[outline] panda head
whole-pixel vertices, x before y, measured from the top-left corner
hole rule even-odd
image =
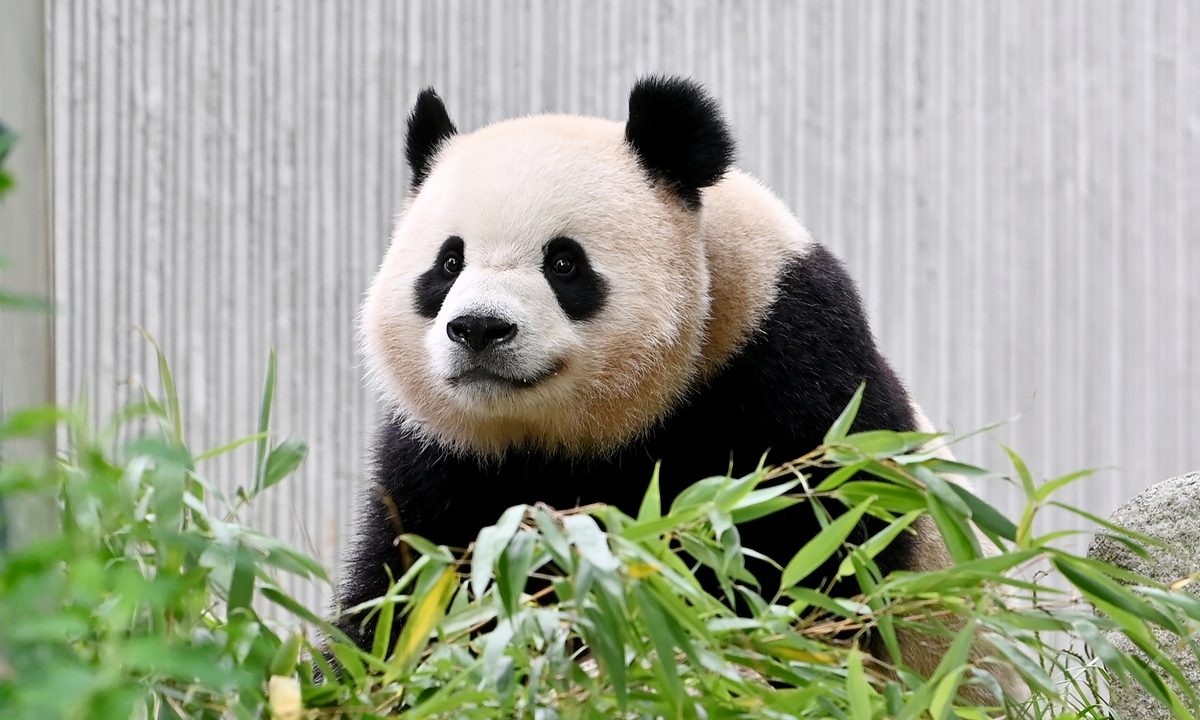
[[[361,322],[367,365],[399,418],[417,436],[464,453],[493,457],[511,448],[529,448],[575,456],[606,453],[632,438],[670,411],[697,375],[709,309],[709,276],[699,227],[701,191],[719,180],[732,162],[733,142],[714,102],[694,82],[648,77],[631,90],[627,123],[564,115],[531,116],[502,122],[459,136],[440,98],[431,90],[422,91],[408,120],[407,148],[413,188],[365,302]]]

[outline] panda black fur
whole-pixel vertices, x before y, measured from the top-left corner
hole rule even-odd
[[[542,502],[560,508],[601,501],[635,513],[657,460],[665,502],[698,479],[730,471],[736,476],[752,471],[765,452],[773,465],[812,451],[863,381],[867,388],[853,429],[917,430],[928,426],[874,343],[856,288],[837,259],[808,235],[782,203],[754,179],[730,168],[734,143],[716,105],[697,84],[682,79],[648,78],[632,88],[628,123],[555,115],[513,119],[461,136],[434,91],[423,90],[409,119],[407,150],[414,186],[362,312],[364,355],[395,414],[382,427],[375,446],[376,491],[368,499],[340,592],[343,608],[381,595],[402,566],[395,528],[453,547],[465,547],[512,504]],[[806,506],[742,525],[742,543],[784,563],[819,529]],[[950,561],[928,522],[923,535],[904,535],[877,559],[882,570],[946,565]],[[368,648],[371,632],[344,620],[341,627]],[[749,559],[750,571],[768,584],[773,572]],[[867,518],[860,539],[880,527]],[[833,574],[829,566],[811,577],[816,581]]]

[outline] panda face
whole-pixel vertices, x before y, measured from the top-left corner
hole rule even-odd
[[[572,455],[604,454],[661,418],[682,397],[697,371],[709,302],[709,280],[704,247],[699,237],[699,214],[649,180],[617,122],[566,116],[541,116],[508,121],[446,140],[396,225],[390,247],[363,307],[362,332],[367,363],[402,422],[420,436],[463,452],[493,457],[512,447],[529,447]]]

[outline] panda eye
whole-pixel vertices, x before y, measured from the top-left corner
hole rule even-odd
[[[573,259],[567,256],[560,256],[553,261],[551,265],[551,270],[556,274],[564,277],[568,277],[574,274],[576,270],[576,265]]]
[[[448,275],[453,276],[459,274],[463,268],[463,260],[458,254],[450,254],[444,261],[442,267],[443,271]]]

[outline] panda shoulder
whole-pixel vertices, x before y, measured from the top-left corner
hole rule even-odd
[[[704,191],[703,204],[702,230],[709,245],[719,244],[747,252],[768,252],[773,256],[788,258],[804,254],[813,244],[812,237],[782,200],[757,179],[739,170],[730,170],[721,181]]]
[[[747,341],[777,299],[780,278],[794,262],[809,252],[815,244],[811,236],[782,201],[757,179],[739,170],[729,170],[720,182],[703,191],[700,225],[710,280],[710,314],[707,340],[700,368],[701,378],[710,375]]]

